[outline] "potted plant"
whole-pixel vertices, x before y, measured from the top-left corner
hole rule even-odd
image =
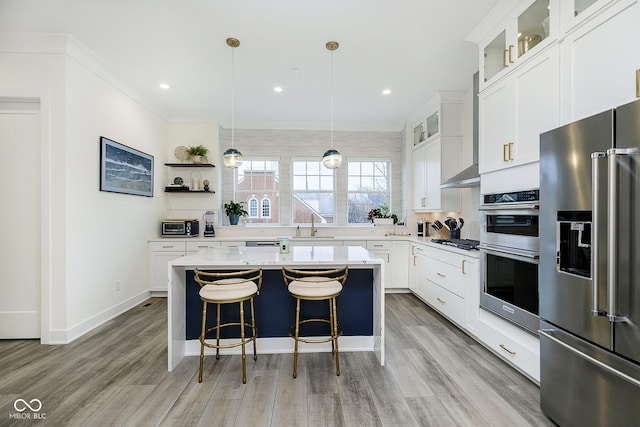
[[[377,225],[392,225],[398,222],[398,218],[396,214],[392,214],[386,204],[381,204],[378,208],[374,208],[369,211],[368,215],[368,219],[373,223]]]
[[[229,219],[231,225],[237,225],[240,216],[248,216],[248,212],[243,207],[244,202],[238,202],[230,201],[229,203],[225,203],[224,206],[225,212]]]
[[[186,150],[187,158],[196,164],[200,164],[207,160],[208,148],[203,145],[198,145],[196,146],[191,146]]]

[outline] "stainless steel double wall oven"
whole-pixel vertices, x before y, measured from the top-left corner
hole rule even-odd
[[[480,239],[482,285],[480,299],[480,306],[512,322],[536,336],[539,328],[538,281],[539,247],[539,189],[532,190],[483,195],[483,202],[480,208],[482,215],[482,224]]]

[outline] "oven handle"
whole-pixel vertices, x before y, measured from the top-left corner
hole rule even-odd
[[[499,204],[495,205],[482,205],[479,207],[479,211],[483,211],[506,210],[539,210],[539,204]]]
[[[487,245],[481,244],[477,246],[479,249],[484,250],[488,252],[494,252],[499,253],[519,256],[533,259],[538,260],[540,255],[536,252],[536,253],[520,251],[513,249],[505,249]]]

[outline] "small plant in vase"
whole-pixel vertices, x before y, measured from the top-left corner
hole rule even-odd
[[[248,216],[248,212],[243,207],[244,202],[237,202],[232,201],[224,204],[225,213],[229,217],[230,225],[237,225],[239,220],[240,216]]]
[[[398,218],[396,214],[392,214],[386,204],[381,204],[378,208],[374,208],[370,210],[368,214],[368,218],[372,223],[377,224],[393,225],[398,222]]]
[[[207,160],[208,148],[203,145],[199,145],[195,146],[191,146],[186,150],[187,159],[191,160],[195,164],[200,164]]]

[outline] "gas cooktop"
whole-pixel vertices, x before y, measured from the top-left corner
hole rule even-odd
[[[431,242],[446,245],[453,246],[458,248],[467,250],[478,249],[478,245],[481,243],[477,240],[467,239],[431,239]]]

